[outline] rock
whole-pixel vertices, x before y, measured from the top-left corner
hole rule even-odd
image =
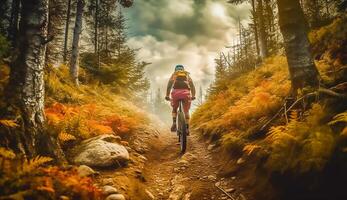
[[[97,172],[96,172],[91,168],[85,165],[80,165],[77,169],[77,171],[79,175],[79,176],[84,177],[93,176],[91,175],[98,174]]]
[[[120,144],[127,147],[129,146],[129,143],[126,141],[120,141]]]
[[[114,183],[113,179],[111,178],[107,178],[102,180],[102,185],[113,185]]]
[[[117,143],[120,137],[112,135],[102,135],[84,141],[79,145],[75,147],[72,151],[73,157],[73,162],[78,164],[82,164],[94,167],[106,167],[117,166],[120,164],[128,163],[127,162],[129,159],[129,153],[125,147]]]
[[[147,161],[147,158],[145,156],[141,155],[137,156],[142,160]]]
[[[232,180],[235,180],[236,178],[236,176],[231,177]]]
[[[187,195],[186,193],[182,199],[183,200],[190,200],[191,193],[187,193]]]
[[[235,192],[235,188],[229,188],[225,190],[227,193],[231,193]]]
[[[215,181],[216,179],[216,177],[212,175],[210,175],[206,178],[211,181]]]
[[[148,197],[153,200],[155,199],[154,195],[148,190],[146,188],[145,192]]]
[[[136,169],[133,171],[137,174],[142,174],[142,171],[140,169]]]
[[[210,146],[209,144],[207,149],[210,151],[214,148],[215,148],[215,144],[210,144]]]
[[[186,160],[180,160],[180,162],[179,160],[177,164],[184,166],[186,166],[190,163]]]
[[[119,191],[115,188],[111,186],[107,185],[103,187],[102,188],[102,194],[106,196],[108,196],[112,194],[117,194],[118,192]]]
[[[120,194],[112,194],[108,196],[105,200],[125,200],[125,199],[124,195]]]
[[[171,193],[170,194],[168,199],[171,200],[181,200],[183,196],[183,191],[184,193],[185,187],[182,185],[175,185],[175,187]]]

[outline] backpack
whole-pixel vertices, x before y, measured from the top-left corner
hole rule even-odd
[[[190,89],[189,84],[189,72],[182,70],[177,70],[179,71],[175,71],[173,75],[173,82],[174,80],[173,87],[175,89]]]

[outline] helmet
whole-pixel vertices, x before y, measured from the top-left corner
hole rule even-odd
[[[176,65],[175,67],[175,71],[184,70],[184,66],[179,64],[180,65]]]

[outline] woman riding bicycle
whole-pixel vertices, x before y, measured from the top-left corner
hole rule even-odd
[[[189,75],[189,72],[185,71],[183,65],[177,65],[174,72],[169,80],[167,87],[166,95],[165,99],[168,101],[172,100],[171,101],[171,105],[173,109],[172,111],[173,123],[171,129],[172,132],[175,132],[177,129],[176,121],[177,115],[177,110],[179,105],[179,101],[183,99],[183,109],[185,114],[188,133],[187,133],[189,136],[189,110],[191,105],[191,101],[195,99],[195,91],[196,93],[195,87],[192,80]],[[170,91],[171,93],[171,99],[170,96]]]

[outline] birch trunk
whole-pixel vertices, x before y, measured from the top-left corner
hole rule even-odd
[[[64,43],[63,58],[64,63],[66,63],[67,59],[67,49],[69,29],[70,22],[71,10],[71,0],[68,0],[68,4],[66,16],[65,29]]]
[[[263,4],[263,0],[258,0],[258,10],[259,28],[259,35],[260,51],[260,55],[262,59],[265,59],[268,55],[267,42],[265,26],[264,11]]]
[[[72,49],[70,63],[70,75],[72,78],[75,84],[77,85],[79,84],[78,77],[78,73],[79,63],[78,58],[79,60],[79,45],[80,35],[82,31],[82,25],[83,9],[85,4],[84,0],[78,0],[76,10],[76,17],[74,31],[73,36]]]
[[[44,131],[45,116],[44,113],[44,74],[45,56],[47,36],[48,10],[48,0],[22,0],[21,19],[19,26],[18,42],[17,45],[18,52],[11,64],[11,71],[9,83],[6,89],[7,101],[6,117],[15,118],[20,126],[5,136],[5,140],[1,140],[2,145],[5,145],[29,157],[33,157],[39,155],[49,155],[61,159],[63,154],[58,144],[53,137]]]

